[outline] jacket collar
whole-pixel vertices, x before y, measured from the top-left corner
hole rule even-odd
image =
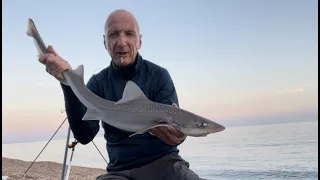
[[[139,52],[138,52],[133,63],[129,65],[124,67],[120,67],[113,63],[113,61],[110,62],[109,74],[111,77],[112,78],[118,77],[126,81],[128,80],[132,80],[133,76],[134,78],[138,72],[139,72],[142,67],[143,60],[141,54],[140,56]]]

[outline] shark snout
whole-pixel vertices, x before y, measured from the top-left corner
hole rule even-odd
[[[218,128],[218,132],[225,130],[225,127],[221,125],[220,124],[220,128]]]
[[[212,131],[213,129],[214,133],[223,131],[224,129],[225,131],[225,127],[219,124],[215,124],[212,126]]]

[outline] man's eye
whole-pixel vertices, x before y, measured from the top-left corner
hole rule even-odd
[[[117,34],[114,33],[112,33],[108,35],[110,36],[108,37],[113,37]]]
[[[127,35],[130,36],[134,36],[134,33],[128,32]]]

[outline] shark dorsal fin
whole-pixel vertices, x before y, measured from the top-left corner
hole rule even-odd
[[[134,100],[144,100],[149,101],[149,100],[138,86],[138,85],[131,81],[128,81],[126,84],[122,97],[122,99],[117,102],[116,103],[116,104],[120,104],[128,102]]]

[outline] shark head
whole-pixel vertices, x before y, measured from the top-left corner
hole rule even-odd
[[[176,116],[172,118],[177,120],[177,119],[181,118],[182,119],[177,122],[180,122],[178,127],[181,132],[188,136],[199,137],[203,137],[209,135],[207,134],[216,133],[225,130],[225,127],[217,123],[205,118],[194,114],[189,112],[184,111],[184,116]]]

